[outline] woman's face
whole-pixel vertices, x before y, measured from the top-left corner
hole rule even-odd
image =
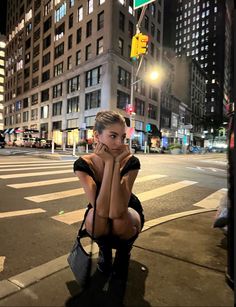
[[[123,150],[123,146],[125,142],[126,134],[125,130],[125,126],[118,123],[109,126],[105,129],[103,130],[101,134],[96,133],[96,137],[98,141],[106,145],[113,156],[118,156]]]

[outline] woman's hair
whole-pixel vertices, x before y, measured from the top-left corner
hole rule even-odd
[[[107,111],[101,111],[97,113],[95,120],[94,128],[93,130],[98,132],[100,134],[102,133],[104,129],[105,129],[109,126],[117,123],[125,126],[126,123],[124,118],[120,113],[113,111],[109,111],[109,110]]]

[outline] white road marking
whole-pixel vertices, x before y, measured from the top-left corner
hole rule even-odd
[[[53,171],[43,172],[27,173],[23,174],[21,173],[17,174],[3,175],[0,176],[0,179],[5,179],[18,178],[29,177],[40,176],[49,175],[60,174],[69,173],[73,173],[73,172],[72,168],[71,170],[67,170]]]
[[[0,172],[21,171],[35,170],[48,169],[56,169],[54,168],[58,169],[70,167],[71,169],[71,173],[72,171],[72,166],[68,165],[58,165],[60,166],[56,165],[58,166],[48,166],[32,167],[17,168],[5,169],[0,169]]]
[[[70,163],[74,161],[62,160],[47,160],[39,159],[27,160],[29,159],[27,156],[27,158],[23,160],[25,161],[17,159],[17,166],[21,164],[27,164],[25,165],[32,164],[52,164],[65,163]],[[16,162],[15,159],[17,157],[14,157],[14,161],[13,159],[11,164],[11,160],[9,160],[9,158],[4,162],[0,162],[0,165],[6,165],[13,166],[12,162],[13,164],[14,162],[14,167]],[[2,161],[2,159],[0,160]]]
[[[80,181],[79,180],[77,177],[70,177],[68,178],[54,179],[42,181],[32,182],[24,183],[14,184],[6,185],[8,186],[17,189],[25,188],[36,187],[50,185],[64,183]]]
[[[24,197],[24,199],[32,201],[38,203],[60,199],[84,194],[84,192],[83,188],[78,188],[74,189],[58,192],[51,193],[39,195],[28,197]]]
[[[43,163],[37,162],[39,163],[33,162],[26,163],[28,162],[13,164],[15,165],[11,164],[8,164],[0,165],[0,170],[4,168],[12,168],[13,166],[16,167],[20,167],[21,169],[25,167],[26,167],[30,166],[28,167],[37,166],[35,167],[44,166],[52,166],[57,167],[57,165],[62,165],[66,164],[70,165],[65,161],[59,161],[61,162],[53,163],[47,162]]]
[[[0,271],[1,273],[4,269],[4,264],[6,257],[4,256],[0,256]]]
[[[227,191],[226,187],[221,189],[211,194],[207,197],[200,201],[194,204],[194,206],[201,207],[207,209],[217,209],[217,208],[219,205],[221,199],[226,195]]]
[[[153,174],[155,175],[149,175],[141,177],[138,177],[135,181],[135,183],[145,182],[145,181],[157,179],[167,177],[167,175],[161,175],[155,174],[157,175]]]
[[[162,196],[167,194],[178,190],[192,185],[197,183],[198,182],[185,180],[183,181],[171,184],[155,189],[138,194],[137,195],[141,202],[143,202],[157,197]]]
[[[211,170],[213,172],[221,171],[222,172],[227,172],[226,170],[217,168],[206,167],[202,167],[196,166],[198,167],[186,167],[186,168],[195,170],[199,170],[205,172],[207,170]]]
[[[35,208],[37,209],[20,210],[16,211],[2,212],[0,214],[0,218],[5,218],[18,216],[27,215],[33,214],[46,212],[46,211],[40,208]]]
[[[77,222],[79,222],[83,220],[86,209],[86,208],[78,210],[68,212],[61,215],[52,216],[51,218],[56,220],[60,222],[67,223],[65,224],[71,225]]]

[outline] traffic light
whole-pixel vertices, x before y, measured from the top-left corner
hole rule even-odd
[[[129,103],[126,109],[126,112],[131,115],[134,111],[134,109],[132,105],[130,104]]]
[[[148,45],[148,36],[146,35],[141,34],[143,33],[139,33],[138,36],[138,55],[142,54],[146,54],[147,53]]]
[[[139,34],[137,34],[132,37],[131,52],[130,57],[134,59],[138,59],[139,57],[138,52],[139,38]]]

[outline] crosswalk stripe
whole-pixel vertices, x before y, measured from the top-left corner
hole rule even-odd
[[[39,163],[28,163],[18,164],[20,163],[14,164],[14,167],[20,167],[18,168],[23,169],[24,167],[43,166],[50,166],[57,167],[59,165],[71,165],[66,162],[55,163],[45,162],[47,163],[43,163],[37,162]],[[3,164],[5,165],[0,165],[0,170],[6,168],[13,168],[13,165],[11,164]]]
[[[60,166],[56,165],[58,166],[48,166],[32,167],[17,168],[5,169],[0,169],[0,172],[20,171],[22,170],[26,171],[28,170],[32,170],[49,169],[57,168],[57,169],[61,168],[65,168],[70,167],[72,172],[72,166],[70,165],[58,165]]]
[[[78,181],[78,178],[76,177],[71,177],[67,178],[55,179],[49,180],[45,180],[41,181],[24,183],[12,184],[6,185],[9,187],[17,189],[34,187],[50,185],[64,183],[70,182],[74,182]],[[158,175],[150,175],[141,177],[136,179],[135,183],[138,183],[150,180],[152,180],[167,177],[167,175],[160,175],[156,174]]]
[[[149,175],[141,177],[138,177],[135,181],[135,183],[139,183],[144,182],[150,180],[158,179],[162,178],[167,177],[167,175],[163,175],[156,174],[152,175]]]
[[[227,189],[225,188],[223,188],[211,194],[207,197],[200,201],[194,204],[194,206],[200,207],[208,209],[217,209],[218,206],[220,201],[223,197],[227,195]]]
[[[171,184],[155,189],[138,194],[137,195],[137,196],[140,200],[142,202],[167,194],[192,185],[197,183],[198,182],[185,180],[183,181]]]
[[[83,220],[86,209],[86,208],[82,209],[81,209],[73,211],[66,213],[65,213],[61,215],[52,216],[51,218],[60,222],[67,223],[65,224],[71,225],[77,222],[79,222]]]
[[[16,178],[31,177],[38,176],[49,175],[69,173],[73,173],[73,172],[72,168],[71,170],[67,170],[53,171],[43,172],[27,173],[21,174],[23,173],[18,174],[2,175],[1,174],[0,179],[7,179]]]
[[[45,161],[42,159],[38,160],[28,161],[21,162],[23,161],[17,161],[17,164],[15,164],[16,162],[14,161],[14,167],[27,165],[32,164],[38,165],[40,164],[44,165],[45,164],[58,164],[65,163],[70,164],[68,163],[73,163],[73,161],[69,161],[55,160]],[[0,162],[1,167],[12,167],[13,165],[13,164],[9,162],[9,160],[6,161],[8,162]]]
[[[0,213],[0,218],[3,218],[12,217],[26,215],[40,213],[46,212],[46,211],[40,208],[35,208],[37,209],[20,210],[16,211],[4,212]]]
[[[71,177],[67,178],[56,179],[41,181],[34,182],[22,183],[16,184],[12,184],[6,185],[9,187],[17,189],[25,188],[36,187],[50,185],[57,184],[73,182],[78,181],[80,180],[76,177]]]
[[[83,188],[75,188],[77,189],[73,189],[64,191],[45,194],[28,197],[24,197],[24,199],[32,201],[38,203],[55,200],[70,197],[84,194],[84,192]]]

